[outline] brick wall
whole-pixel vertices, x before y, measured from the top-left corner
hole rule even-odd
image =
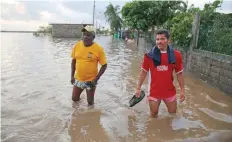
[[[191,64],[190,62],[191,69],[190,71],[198,75],[201,79],[218,88],[222,91],[229,95],[232,95],[232,56],[206,51],[194,49],[192,56]],[[186,68],[188,54],[182,50],[180,50],[182,54],[183,58],[184,65]]]
[[[207,81],[207,82],[220,89],[226,93],[230,95],[232,95],[232,56],[225,55],[216,53],[208,52],[209,51],[194,50],[192,57],[191,64],[191,71],[193,71],[195,73],[199,74],[202,79]]]
[[[70,38],[80,38],[82,35],[81,28],[82,30],[83,26],[82,24],[51,24],[52,26],[52,36],[55,37]]]

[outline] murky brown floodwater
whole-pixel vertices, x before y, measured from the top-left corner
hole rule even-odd
[[[108,60],[108,68],[99,83],[96,93],[95,108],[87,108],[86,97],[83,93],[82,100],[80,103],[72,103],[71,98],[72,87],[69,82],[70,78],[70,54],[72,46],[75,42],[75,39],[57,39],[34,37],[30,34],[22,34],[2,33],[1,42],[2,57],[1,68],[2,73],[1,83],[2,87],[1,102],[1,140],[4,142],[62,142],[89,142],[94,141],[101,142],[105,141],[126,142],[150,142],[177,141],[198,142],[206,141],[215,142],[232,141],[232,98],[223,94],[216,89],[211,87],[195,77],[188,75],[185,76],[186,101],[182,104],[178,104],[178,112],[176,116],[169,116],[163,103],[161,103],[159,118],[150,118],[148,105],[145,99],[133,108],[128,108],[128,102],[134,93],[136,84],[138,78],[141,60],[144,50],[142,46],[138,48],[125,46],[123,42],[116,40],[112,41],[111,37],[97,37],[97,41],[105,48]],[[145,83],[144,88],[147,87]]]

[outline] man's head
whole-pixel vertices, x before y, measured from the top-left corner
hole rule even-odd
[[[168,30],[161,29],[163,30],[158,30],[156,33],[156,45],[159,49],[164,50],[166,49],[170,41],[170,34]]]
[[[91,46],[93,43],[93,41],[95,37],[95,28],[92,26],[86,25],[88,26],[86,26],[82,29],[83,35],[83,41],[85,46]]]

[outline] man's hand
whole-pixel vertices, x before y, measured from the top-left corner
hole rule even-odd
[[[181,90],[180,97],[180,102],[183,102],[185,99],[184,90],[185,89]]]
[[[74,84],[75,80],[75,79],[76,78],[72,77],[70,82],[72,83],[70,84]]]
[[[96,77],[95,79],[91,81],[92,85],[96,86],[99,79],[99,77]]]
[[[141,87],[146,77],[147,73],[147,72],[142,69],[140,72],[140,75],[138,83],[136,89],[136,97],[139,98],[140,97]]]
[[[136,89],[136,94],[135,95],[138,99],[140,96],[141,90],[140,89]]]
[[[96,87],[97,83],[99,79],[97,76],[96,78],[91,81],[86,82],[86,84],[91,88],[89,89],[94,90]]]

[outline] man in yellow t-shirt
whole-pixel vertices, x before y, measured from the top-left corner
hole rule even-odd
[[[95,42],[93,42],[95,37],[95,31],[93,26],[89,26],[87,25],[82,29],[83,35],[83,36],[82,40],[77,42],[73,48],[72,51],[71,58],[72,56],[71,71],[71,82],[74,86],[73,87],[72,100],[75,102],[80,100],[80,96],[83,90],[86,89],[87,97],[88,104],[89,106],[94,104],[94,96],[97,82],[102,75],[105,71],[107,67],[107,63],[105,54],[104,50],[100,45]],[[101,65],[100,71],[98,73],[98,63],[102,64]]]

